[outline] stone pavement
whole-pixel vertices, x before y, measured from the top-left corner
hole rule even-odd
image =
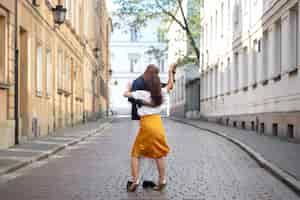
[[[140,187],[136,193],[126,193],[126,183],[130,176],[130,151],[136,135],[138,124],[127,119],[114,119],[111,127],[103,132],[90,137],[74,146],[69,147],[48,159],[17,171],[8,175],[0,177],[0,198],[6,200],[121,200],[165,200],[169,199],[182,200],[300,200],[298,196],[284,184],[258,165],[252,158],[238,147],[227,140],[214,134],[180,123],[165,119],[164,122],[168,141],[171,151],[167,158],[167,179],[168,183],[166,191],[160,193]],[[154,164],[142,159],[141,176],[142,180],[147,177],[156,180],[157,175]]]
[[[250,149],[250,154],[252,153],[260,159],[265,160],[266,164],[270,166],[275,169],[269,169],[274,173],[281,178],[286,178],[292,181],[291,186],[300,192],[300,161],[299,157],[300,149],[300,144],[295,142],[289,141],[286,139],[272,136],[268,135],[261,135],[254,131],[245,130],[224,126],[214,123],[197,120],[190,120],[182,118],[172,118],[175,120],[190,124],[195,126],[201,129],[209,130],[220,135],[223,135],[231,140],[235,143],[241,144],[246,150]]]
[[[0,175],[2,175],[11,172],[28,165],[36,161],[44,159],[57,152],[65,148],[70,145],[73,145],[83,140],[101,130],[108,124],[109,119],[103,119],[96,121],[71,127],[60,129],[50,136],[34,139],[8,149],[0,150]]]

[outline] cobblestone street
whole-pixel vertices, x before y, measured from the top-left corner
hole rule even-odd
[[[19,199],[28,200],[84,200],[155,199],[159,200],[163,199],[210,200],[295,200],[300,199],[296,194],[262,168],[250,157],[238,147],[220,137],[183,124],[178,123],[165,119],[165,126],[168,140],[171,151],[167,159],[168,187],[163,193],[145,190],[140,186],[136,193],[126,193],[126,183],[130,176],[130,152],[139,124],[126,119],[115,119],[110,129],[105,130],[74,146],[69,147],[47,160],[37,162],[26,168],[4,176],[0,177],[0,200],[15,200]],[[156,180],[156,170],[153,162],[148,160],[142,160],[141,173],[142,180],[146,178]]]

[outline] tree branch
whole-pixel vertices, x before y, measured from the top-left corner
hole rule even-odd
[[[186,29],[186,32],[191,44],[196,54],[197,60],[198,64],[199,63],[200,57],[200,52],[198,48],[194,38],[190,30],[187,18],[185,15],[182,4],[182,0],[177,0],[177,1],[179,5],[180,11],[184,21]]]
[[[177,0],[181,14],[183,18],[185,25],[187,28],[188,30],[189,28],[189,27],[187,19],[184,12],[182,4],[182,0]]]
[[[163,8],[158,1],[159,0],[155,0],[155,1],[158,6],[162,11],[164,13],[170,17],[173,19],[171,20],[173,20],[184,30],[188,30],[186,29],[187,27],[182,24],[182,22],[175,17],[174,14],[173,14],[165,9],[166,8]]]

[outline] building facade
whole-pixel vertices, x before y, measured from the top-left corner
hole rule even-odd
[[[170,115],[180,117],[197,118],[200,109],[199,106],[200,94],[199,83],[199,66],[195,64],[191,63],[181,64],[177,67],[175,78],[175,84],[174,88],[171,92],[170,105]],[[170,24],[168,30],[168,59],[170,63],[176,62],[178,58],[183,59],[184,57],[193,55],[192,48],[188,39],[186,32],[178,23],[173,20]],[[194,5],[188,0],[182,1],[183,10],[186,16],[190,16],[191,12],[190,7]],[[184,24],[184,19],[182,16],[180,9],[177,9],[175,16],[180,22]],[[194,38],[196,42],[199,39]]]
[[[111,59],[112,73],[110,85],[110,102],[112,111],[120,115],[129,115],[131,111],[131,106],[126,98],[122,96],[128,84],[141,75],[149,64],[156,64],[160,69],[160,77],[162,82],[167,82],[167,55],[158,58],[153,54],[146,53],[150,50],[156,49],[163,50],[166,48],[166,43],[158,30],[160,24],[160,20],[154,20],[149,22],[146,27],[139,29],[132,27],[127,30],[121,29],[114,29],[110,45],[111,53]]]
[[[15,6],[14,1],[7,0],[5,1],[1,0],[0,3],[0,46],[1,44],[0,51],[0,88],[0,147],[6,147],[10,144],[14,144],[14,129],[15,125],[14,114],[14,61],[15,60],[14,53],[14,39],[15,25],[14,27],[15,19]]]
[[[206,119],[241,128],[255,130],[261,133],[291,138],[300,138],[300,81],[299,66],[300,62],[299,19],[299,0],[266,0],[262,1],[222,0],[203,0],[202,16],[201,53],[201,60],[200,64],[201,72],[201,114]]]
[[[17,26],[19,57],[19,103],[20,128],[18,132],[18,137],[21,142],[36,137],[54,134],[56,129],[65,127],[84,122],[89,116],[100,111],[100,72],[108,69],[110,67],[102,65],[96,50],[100,48],[101,40],[99,19],[96,17],[102,18],[97,14],[102,10],[98,4],[103,1],[64,0],[66,1],[48,0],[27,1],[23,0],[18,1],[18,22],[15,27],[14,18],[16,13],[11,1],[1,0],[0,4],[3,9],[4,21],[3,25],[5,29],[3,44],[5,52],[1,58],[4,68],[1,72],[1,78],[4,77],[2,86],[0,99],[4,104],[1,109],[0,140],[0,147],[4,148],[14,145],[16,138],[14,132],[14,112],[15,108],[14,101],[15,96],[14,85],[14,69],[13,64],[15,59],[14,54],[14,31]],[[59,2],[67,9],[66,22],[58,27],[54,22],[52,10]]]

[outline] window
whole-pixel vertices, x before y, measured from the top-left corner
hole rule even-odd
[[[71,19],[71,13],[72,9],[71,8],[72,0],[66,0],[65,2],[65,6],[67,10],[67,12],[66,19],[69,20]]]
[[[157,33],[157,38],[158,42],[164,42],[165,40],[165,36],[163,32],[159,30]]]
[[[78,0],[76,1],[77,3],[75,8],[76,10],[76,12],[74,12],[76,20],[75,23],[75,27],[76,33],[79,33],[81,16],[80,17],[82,9],[80,2]]]
[[[58,52],[58,56],[57,71],[57,81],[58,89],[63,89],[62,86],[63,85],[62,82],[62,78],[63,70],[62,72],[63,58],[63,53],[60,49]]]
[[[6,83],[7,81],[7,75],[6,62],[7,46],[6,44],[7,38],[6,19],[6,17],[1,15],[2,14],[2,10],[0,10],[0,83]]]
[[[43,75],[43,62],[42,55],[43,57],[42,50],[42,46],[39,44],[38,43],[36,54],[36,91],[38,96],[41,96],[42,94],[42,85],[43,77],[42,79]]]
[[[290,57],[291,55],[290,60],[291,58],[290,70],[294,70],[297,66],[297,55],[299,50],[297,46],[298,46],[298,40],[299,34],[298,30],[299,18],[298,8],[298,4],[296,4],[296,6],[292,8],[290,12],[291,12],[291,20],[290,25],[291,31],[290,35],[291,41],[290,39],[291,43],[290,52],[291,52]]]
[[[209,43],[208,37],[209,39],[208,34],[208,24],[206,24],[205,27],[205,47],[207,50],[208,46],[208,41]]]
[[[261,40],[262,39],[258,40],[257,48],[257,52],[260,53],[261,51]]]
[[[287,134],[288,138],[293,139],[295,135],[294,134],[294,125],[292,124],[288,124],[287,130]]]
[[[222,1],[221,8],[221,37],[223,37],[224,31],[224,18],[225,20],[224,13],[224,4]]]
[[[236,1],[235,3],[234,10],[234,17],[233,15],[234,19],[234,25],[235,31],[238,31],[238,29],[240,25],[240,18],[241,10],[240,6],[241,6],[240,2]]]
[[[51,95],[52,91],[52,59],[51,55],[52,55],[50,50],[47,50],[46,55],[46,79],[47,77],[46,84],[46,95],[49,96]]]
[[[218,93],[216,94],[221,95],[223,94],[223,85],[224,87],[223,78],[223,70],[224,66],[223,61],[220,66],[220,69],[218,71],[219,75],[218,76],[219,80],[218,81],[219,85],[218,83]]]
[[[77,22],[77,16],[76,18],[77,14],[76,10],[77,4],[77,0],[71,0],[72,4],[71,2],[71,8],[72,12],[71,15],[71,23],[73,28],[75,28],[76,20]]]
[[[272,132],[273,136],[278,136],[278,124],[277,123],[273,123],[272,126]]]
[[[210,20],[210,47],[212,47],[213,35],[213,19],[211,15]]]
[[[228,30],[230,30],[231,22],[231,8],[230,1],[232,0],[228,0],[227,3],[227,13],[228,11],[227,16],[227,24]]]
[[[161,73],[165,72],[165,63],[164,59],[161,59],[159,62],[160,72],[163,72]]]
[[[66,91],[70,91],[70,82],[71,78],[70,74],[71,76],[70,69],[70,63],[71,61],[69,57],[66,57],[65,62],[65,68],[64,79],[65,89]]]
[[[218,96],[218,87],[219,81],[218,83],[219,79],[218,77],[219,75],[219,67],[221,66],[217,66],[214,71],[214,97]]]
[[[202,52],[201,57],[201,70],[204,70],[204,54]]]
[[[281,72],[282,51],[282,47],[281,43],[282,41],[281,26],[281,22],[279,21],[277,21],[275,25],[275,58],[273,59],[276,59],[274,65],[274,77],[277,77]]]
[[[232,88],[234,91],[238,89],[239,77],[239,53],[235,53],[234,56],[234,61],[233,76],[233,85],[232,83],[233,88]]]
[[[231,90],[231,70],[230,67],[231,69],[230,58],[227,58],[227,87],[226,92],[230,92]]]
[[[261,66],[262,68],[260,74],[261,72],[261,81],[266,81],[268,77],[267,78],[268,72],[268,64],[269,66],[268,57],[268,50],[269,40],[268,31],[265,31],[263,34],[263,45],[262,43],[263,47],[263,65]]]
[[[138,32],[136,27],[132,27],[130,30],[130,41],[132,42],[136,42],[138,39]]]
[[[300,17],[299,14],[299,7],[300,7],[299,5],[296,9],[295,14],[296,15],[295,18],[296,16],[295,22],[296,20],[295,24],[296,22],[296,40],[297,42],[296,49],[297,55],[296,53],[297,59],[297,64],[299,67],[300,63],[300,41],[299,37],[300,39],[300,35],[299,33],[300,29],[299,22],[300,24],[299,17]],[[300,4],[299,1],[298,4]]]
[[[216,10],[215,21],[215,39],[217,39],[218,33],[218,27],[219,29],[218,24],[218,13]]]
[[[257,64],[258,66],[257,58],[258,46],[258,42],[259,41],[255,40],[253,42],[253,47],[251,51],[251,65],[247,67],[249,67],[249,85],[252,85],[256,83],[257,81]]]
[[[242,68],[243,72],[243,80],[242,87],[246,87],[248,83],[248,66],[249,68],[248,64],[249,60],[248,62],[248,49],[246,46],[243,50],[243,64]]]
[[[138,72],[136,68],[137,62],[138,64],[139,58],[140,56],[136,54],[129,54],[128,58],[129,57],[130,68],[130,72]]]

